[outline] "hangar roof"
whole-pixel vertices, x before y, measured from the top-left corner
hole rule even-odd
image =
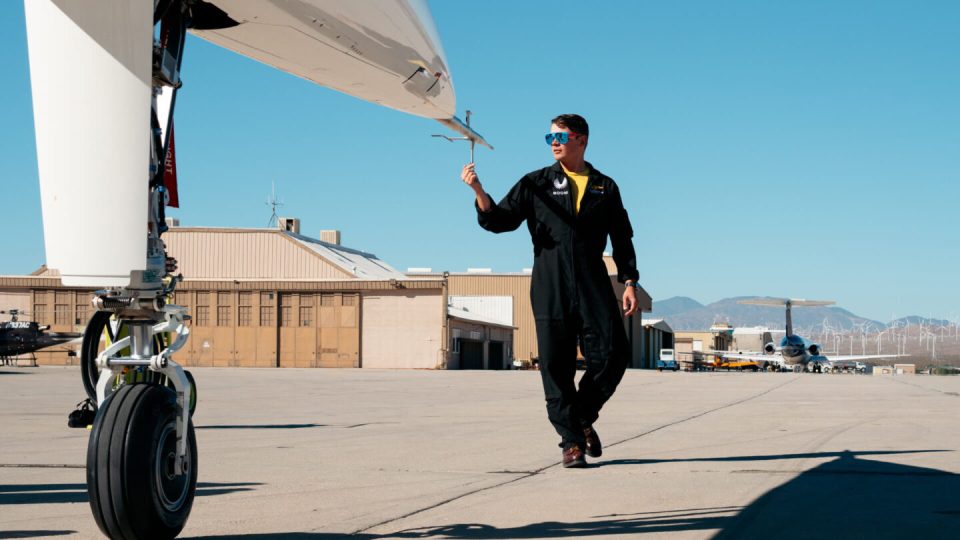
[[[202,227],[171,227],[164,236],[170,255],[178,259],[180,271],[191,279],[276,280],[410,280],[406,275],[396,270],[373,254],[280,229],[258,229]]]
[[[674,333],[674,330],[662,319],[652,319],[648,320],[642,320],[643,327],[647,328],[656,329],[666,333]]]
[[[298,234],[284,231],[278,231],[293,239],[306,248],[314,252],[327,261],[359,279],[407,279],[406,275],[396,270],[373,254],[322,241]]]

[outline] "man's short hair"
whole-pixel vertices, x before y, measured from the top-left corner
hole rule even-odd
[[[554,124],[562,128],[566,128],[573,132],[587,136],[589,136],[589,127],[587,121],[582,116],[575,114],[561,114],[551,120],[551,124]]]

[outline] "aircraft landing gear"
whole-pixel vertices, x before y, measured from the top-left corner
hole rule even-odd
[[[87,480],[90,505],[99,528],[111,538],[172,538],[178,535],[185,525],[193,504],[197,481],[197,448],[193,424],[189,421],[185,435],[187,451],[177,473],[178,429],[179,416],[176,394],[164,386],[149,383],[122,386],[103,403],[95,421],[89,442],[87,456]]]
[[[198,470],[197,447],[191,416],[196,404],[196,386],[191,375],[173,360],[173,354],[184,346],[189,335],[186,308],[170,304],[181,276],[174,276],[176,261],[168,257],[161,236],[166,229],[165,210],[170,198],[164,183],[167,168],[176,92],[180,85],[179,71],[193,3],[182,0],[155,1],[154,24],[160,23],[159,37],[154,43],[149,193],[145,270],[133,270],[127,287],[97,291],[92,304],[98,310],[90,322],[83,342],[82,371],[85,388],[98,406],[87,449],[87,483],[90,506],[98,527],[107,536],[114,539],[175,538],[187,523],[195,496]],[[102,335],[108,338],[105,348],[99,352]]]
[[[189,329],[184,325],[185,308],[163,304],[161,295],[146,304],[131,291],[125,291],[133,300],[124,302],[134,307],[119,309],[114,317],[127,327],[128,336],[115,331],[110,344],[96,356],[95,365],[99,370],[95,392],[99,406],[88,444],[87,457],[87,488],[92,513],[101,531],[110,538],[174,538],[183,529],[190,514],[197,484],[197,444],[190,415],[195,404],[195,384],[191,376],[170,357],[188,341]],[[111,325],[109,310],[96,314],[90,326]],[[120,296],[100,294],[96,299],[101,305],[114,303]],[[163,349],[165,335],[176,335]],[[84,365],[85,381],[94,371]],[[100,332],[85,342],[98,343]],[[104,331],[102,326],[90,330]]]

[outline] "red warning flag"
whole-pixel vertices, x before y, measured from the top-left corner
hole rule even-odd
[[[171,121],[170,127],[169,146],[164,165],[165,169],[163,179],[163,183],[169,195],[169,201],[168,206],[176,208],[179,208],[177,185],[177,174],[175,153],[174,132],[173,122]]]

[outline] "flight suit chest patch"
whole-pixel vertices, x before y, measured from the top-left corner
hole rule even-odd
[[[569,194],[569,182],[568,178],[564,177],[558,177],[553,180],[553,188],[554,188],[551,192],[552,195],[557,196],[565,196]]]

